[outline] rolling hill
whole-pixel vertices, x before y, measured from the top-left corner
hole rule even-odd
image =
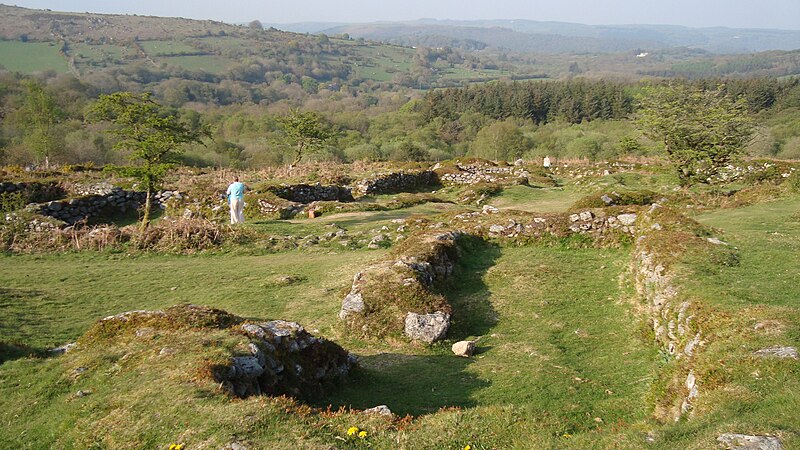
[[[460,47],[462,42],[467,43],[466,49],[474,47],[473,40],[484,47],[522,52],[561,53],[610,53],[640,49],[655,50],[676,47],[684,47],[702,50],[716,54],[732,54],[779,50],[794,50],[800,48],[800,30],[738,29],[721,27],[709,28],[695,28],[667,25],[588,25],[558,22],[543,22],[527,20],[457,21],[442,21],[428,19],[412,22],[355,24],[321,27],[317,31],[331,34],[346,33],[353,36],[405,45],[429,45],[434,42]]]

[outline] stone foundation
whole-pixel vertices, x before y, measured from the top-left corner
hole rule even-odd
[[[405,192],[414,192],[426,188],[431,188],[440,186],[440,181],[438,175],[432,171],[422,171],[418,172],[398,172],[380,175],[372,178],[360,180],[353,189],[353,190],[361,195],[370,195],[391,194]]]

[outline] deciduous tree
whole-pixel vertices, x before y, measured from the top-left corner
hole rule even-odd
[[[50,94],[46,92],[41,85],[33,81],[26,82],[27,89],[22,110],[25,130],[24,142],[38,157],[43,158],[45,167],[49,169],[50,158],[63,144],[57,125],[63,120],[64,114]]]
[[[676,169],[682,184],[687,185],[696,182],[710,182],[716,174],[736,156],[742,154],[747,144],[751,141],[754,131],[754,122],[749,114],[746,102],[742,97],[735,99],[725,93],[724,86],[718,86],[713,90],[683,83],[671,83],[667,85],[647,87],[639,98],[640,108],[636,122],[645,135],[664,144],[669,159]]]
[[[495,122],[481,129],[477,134],[470,153],[475,156],[496,161],[505,161],[518,158],[530,147],[529,143],[518,126],[510,121]]]
[[[290,165],[290,169],[295,167],[307,153],[321,149],[335,134],[330,128],[316,112],[308,111],[304,112],[294,109],[289,114],[278,118],[278,122],[283,130],[286,144],[293,149],[294,157],[293,161]]]
[[[130,152],[129,156],[138,166],[124,169],[126,174],[136,177],[146,191],[146,199],[141,224],[142,231],[149,225],[153,191],[159,187],[165,176],[178,160],[184,144],[198,142],[209,133],[205,127],[191,127],[179,121],[176,116],[165,114],[161,106],[151,99],[150,93],[136,94],[128,92],[120,92],[108,95],[102,95],[90,110],[89,119],[95,121],[107,121],[114,124],[110,131],[121,139],[115,144],[115,148]]]

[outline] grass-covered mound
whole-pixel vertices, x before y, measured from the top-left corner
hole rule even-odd
[[[297,323],[282,321],[258,322],[248,321],[221,310],[192,305],[180,305],[157,311],[132,311],[104,318],[88,330],[77,342],[76,350],[90,353],[99,346],[129,345],[131,340],[140,339],[157,343],[163,333],[172,333],[185,336],[186,340],[203,339],[204,333],[223,331],[230,335],[223,347],[230,353],[218,352],[213,358],[203,354],[194,355],[202,362],[191,369],[202,376],[211,376],[224,392],[241,397],[260,394],[279,395],[285,394],[301,398],[314,398],[345,378],[355,363],[355,359],[333,342],[311,336]],[[184,350],[180,346],[160,348],[159,355],[173,354]]]
[[[343,302],[339,317],[345,321],[346,328],[357,335],[368,337],[400,336],[404,332],[409,336],[408,321],[409,314],[437,314],[447,322],[444,333],[449,325],[450,306],[443,295],[435,291],[436,286],[452,274],[459,254],[457,243],[460,236],[458,232],[438,230],[423,230],[413,234],[392,251],[387,259],[364,269],[355,275],[352,287]],[[430,341],[443,338],[443,334]]]
[[[800,228],[786,219],[788,212],[767,203],[754,208],[746,219],[738,213],[718,212],[705,222],[734,230],[741,240],[737,242],[719,239],[720,232],[667,208],[655,205],[641,218],[632,261],[636,286],[643,301],[641,307],[649,316],[651,337],[659,348],[663,361],[652,386],[650,400],[655,404],[654,417],[669,423],[684,417],[689,421],[665,427],[664,438],[674,443],[689,442],[706,433],[716,433],[722,443],[731,433],[758,436],[749,438],[781,442],[789,448],[797,440],[796,415],[800,405],[797,401],[796,327],[797,301],[774,301],[770,292],[782,299],[791,291],[777,274],[797,272],[797,265],[778,255],[795,251],[794,239],[782,240],[784,248],[768,248],[768,240],[797,235]],[[769,239],[757,231],[759,222],[782,230]],[[782,201],[786,207],[798,202]],[[741,225],[732,225],[739,220],[745,220]]]
[[[307,444],[316,438],[285,435],[291,427],[301,427],[302,416],[311,410],[283,397],[249,402],[238,401],[236,397],[252,394],[290,395],[300,398],[315,398],[344,378],[353,366],[353,358],[336,344],[310,335],[296,324],[281,321],[253,322],[217,309],[188,305],[180,305],[157,311],[134,311],[109,317],[97,322],[65,354],[45,359],[18,360],[12,370],[3,372],[2,385],[7,395],[20,400],[6,403],[4,418],[26,416],[26,423],[17,423],[0,436],[0,448],[166,448],[172,443],[191,442],[190,447],[220,448],[227,444],[261,438],[293,448],[299,439]],[[38,369],[26,379],[8,378],[9,374],[23,373],[34,365]],[[32,404],[22,400],[30,395],[39,399]],[[19,435],[20,426],[29,430]],[[269,430],[277,425],[281,431]]]

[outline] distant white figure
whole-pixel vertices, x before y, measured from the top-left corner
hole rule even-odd
[[[550,168],[551,166],[551,161],[549,157],[550,156],[545,156],[543,160],[543,164],[544,168]]]
[[[243,211],[244,203],[244,194],[246,187],[243,183],[239,182],[239,177],[234,177],[234,182],[230,184],[226,192],[230,206],[231,224],[235,224],[244,223]]]

